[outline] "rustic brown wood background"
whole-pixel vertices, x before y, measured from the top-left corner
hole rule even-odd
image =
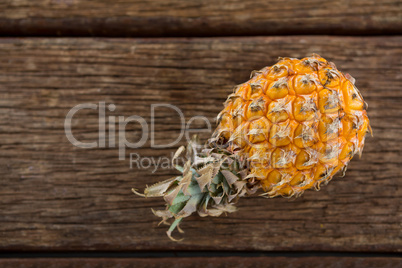
[[[278,1],[179,1],[88,1],[70,0],[14,1],[0,0],[0,258],[0,267],[69,267],[130,266],[202,267],[206,265],[254,267],[396,267],[401,265],[402,235],[402,9],[402,1]],[[368,137],[362,158],[353,160],[345,178],[337,178],[319,192],[308,191],[299,199],[267,199],[252,197],[240,200],[239,212],[218,218],[191,217],[181,225],[186,232],[184,241],[177,243],[170,241],[165,234],[166,227],[157,225],[159,219],[152,215],[150,208],[163,208],[163,201],[156,199],[143,199],[132,194],[131,187],[140,188],[177,174],[173,169],[146,169],[130,168],[129,153],[136,153],[146,157],[170,157],[177,147],[164,149],[152,149],[149,141],[140,149],[126,149],[126,160],[118,160],[118,148],[83,149],[75,147],[67,140],[64,130],[64,120],[69,110],[80,103],[116,104],[116,111],[107,111],[107,116],[123,116],[140,115],[149,122],[151,113],[151,104],[166,103],[175,105],[182,110],[187,120],[196,115],[206,116],[212,122],[234,85],[248,79],[250,71],[275,63],[278,56],[303,57],[315,52],[334,62],[340,69],[353,75],[369,106],[368,112],[375,137]],[[159,109],[156,114],[154,135],[156,145],[174,141],[180,131],[177,114],[171,110]],[[93,141],[98,139],[98,111],[87,109],[79,112],[73,119],[73,133],[80,141]],[[129,124],[127,138],[133,142],[139,139],[141,130],[138,124]],[[192,128],[204,128],[204,123],[195,121]]]

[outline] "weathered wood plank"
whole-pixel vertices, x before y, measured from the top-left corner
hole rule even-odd
[[[0,1],[0,34],[16,36],[52,36],[57,35],[68,36],[210,36],[301,34],[353,34],[371,35],[376,34],[402,34],[402,2],[398,0],[356,0],[348,1],[342,0],[324,1],[314,0],[306,1],[290,0],[286,1],[278,0],[271,1],[257,0],[252,1],[236,0],[211,0],[203,1],[189,0],[149,1],[117,0],[113,1],[99,0],[86,1],[82,0],[47,0],[37,1],[23,0],[15,1]]]
[[[10,250],[158,250],[171,249],[236,250],[330,250],[353,251],[402,251],[401,217],[402,116],[401,45],[402,37],[374,38],[301,37],[190,39],[0,39],[0,177],[0,248]],[[150,207],[161,208],[164,203],[160,200],[139,198],[131,193],[131,187],[139,188],[170,177],[177,173],[170,169],[159,169],[152,174],[153,167],[148,169],[130,168],[128,158],[119,161],[117,148],[84,149],[75,147],[68,141],[64,132],[64,121],[69,109],[78,104],[104,102],[117,105],[114,112],[107,111],[107,116],[124,116],[139,115],[149,121],[151,103],[171,103],[181,109],[188,121],[192,116],[201,115],[213,120],[222,107],[222,103],[234,85],[247,80],[251,70],[273,64],[278,56],[304,57],[314,51],[335,62],[341,70],[352,74],[357,80],[357,84],[369,105],[369,114],[375,138],[369,138],[362,158],[353,160],[345,178],[335,179],[319,192],[309,191],[297,200],[249,198],[239,201],[239,211],[226,217],[208,218],[190,217],[182,226],[186,232],[186,239],[180,243],[172,243],[165,235],[165,227],[157,227],[158,219],[151,214]],[[155,144],[173,142],[178,135],[180,127],[176,113],[171,110],[157,110],[155,122]],[[72,133],[82,141],[92,141],[98,138],[98,111],[85,108],[74,116]],[[144,157],[170,157],[177,147],[164,149],[152,149],[148,140],[141,149],[127,149],[126,154],[137,153]],[[139,124],[131,123],[128,138],[133,142],[139,139],[140,129]]]
[[[161,258],[147,259],[143,258],[107,259],[92,259],[88,258],[76,259],[16,259],[4,259],[0,260],[1,267],[11,267],[15,268],[22,267],[26,268],[33,267],[59,268],[70,267],[122,267],[161,267],[176,268],[189,267],[193,268],[202,267],[242,267],[246,268],[263,267],[291,267],[307,267],[311,268],[318,267],[326,267],[331,268],[346,267],[351,268],[355,267],[386,268],[390,268],[399,267],[401,263],[401,258],[389,257],[391,258],[381,257],[374,257],[370,258],[358,257],[301,257],[299,258],[289,257],[203,257],[203,258],[198,257],[194,258]]]

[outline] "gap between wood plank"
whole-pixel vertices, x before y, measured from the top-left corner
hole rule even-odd
[[[293,258],[316,257],[337,257],[370,258],[385,257],[389,258],[396,257],[401,257],[401,255],[397,253],[387,252],[351,252],[309,251],[304,252],[300,251],[280,251],[276,252],[258,251],[147,251],[125,252],[99,251],[52,251],[34,252],[2,251],[0,254],[0,258],[178,258],[217,257],[286,257]]]
[[[107,38],[111,39],[126,38],[130,38],[134,39],[139,38],[155,39],[166,38],[205,38],[246,37],[280,37],[291,36],[295,37],[302,36],[317,36],[340,37],[381,37],[402,36],[402,26],[400,31],[389,30],[357,31],[352,30],[332,31],[312,31],[308,30],[302,31],[283,31],[271,34],[263,32],[237,33],[213,32],[205,34],[194,32],[184,32],[180,33],[176,32],[168,32],[161,35],[143,32],[145,33],[133,35],[129,35],[121,31],[101,33],[103,32],[96,32],[92,34],[82,33],[78,31],[68,32],[65,34],[58,34],[51,31],[30,32],[26,33],[20,30],[14,31],[5,31],[0,28],[0,38],[76,38]]]

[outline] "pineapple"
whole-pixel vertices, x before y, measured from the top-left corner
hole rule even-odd
[[[371,130],[366,110],[367,106],[350,75],[341,73],[334,64],[313,53],[311,57],[301,59],[289,58],[280,58],[277,64],[251,73],[250,80],[235,87],[234,93],[229,95],[224,108],[218,115],[218,125],[212,137],[203,149],[197,149],[198,142],[194,140],[185,148],[181,146],[175,155],[175,159],[186,151],[186,162],[183,166],[175,165],[182,175],[146,188],[143,195],[132,189],[135,193],[145,197],[163,197],[167,204],[164,211],[153,211],[155,215],[161,217],[163,223],[169,224],[166,220],[175,218],[166,234],[172,239],[171,233],[176,228],[181,232],[179,225],[182,219],[197,211],[200,216],[216,216],[237,210],[234,205],[240,197],[253,194],[260,190],[265,197],[298,197],[307,189],[313,188],[319,190],[321,184],[326,184],[338,173],[344,174],[349,162],[356,153],[361,156],[366,133]]]

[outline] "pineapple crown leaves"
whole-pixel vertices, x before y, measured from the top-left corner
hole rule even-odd
[[[168,224],[168,219],[173,218],[174,220],[167,232],[168,237],[172,240],[178,241],[172,237],[172,232],[177,228],[179,232],[182,232],[179,225],[183,218],[187,217],[196,211],[201,217],[210,216],[219,216],[223,213],[230,213],[236,211],[235,204],[241,196],[254,193],[258,187],[251,188],[246,178],[247,172],[239,162],[235,156],[226,151],[219,149],[205,149],[198,153],[196,141],[191,141],[186,148],[181,146],[172,158],[173,164],[176,159],[186,151],[186,162],[183,166],[175,165],[176,169],[182,173],[182,175],[151,185],[144,190],[144,194],[138,193],[134,188],[132,192],[144,197],[162,197],[166,203],[166,210],[152,210],[155,215],[162,218],[161,223]]]

